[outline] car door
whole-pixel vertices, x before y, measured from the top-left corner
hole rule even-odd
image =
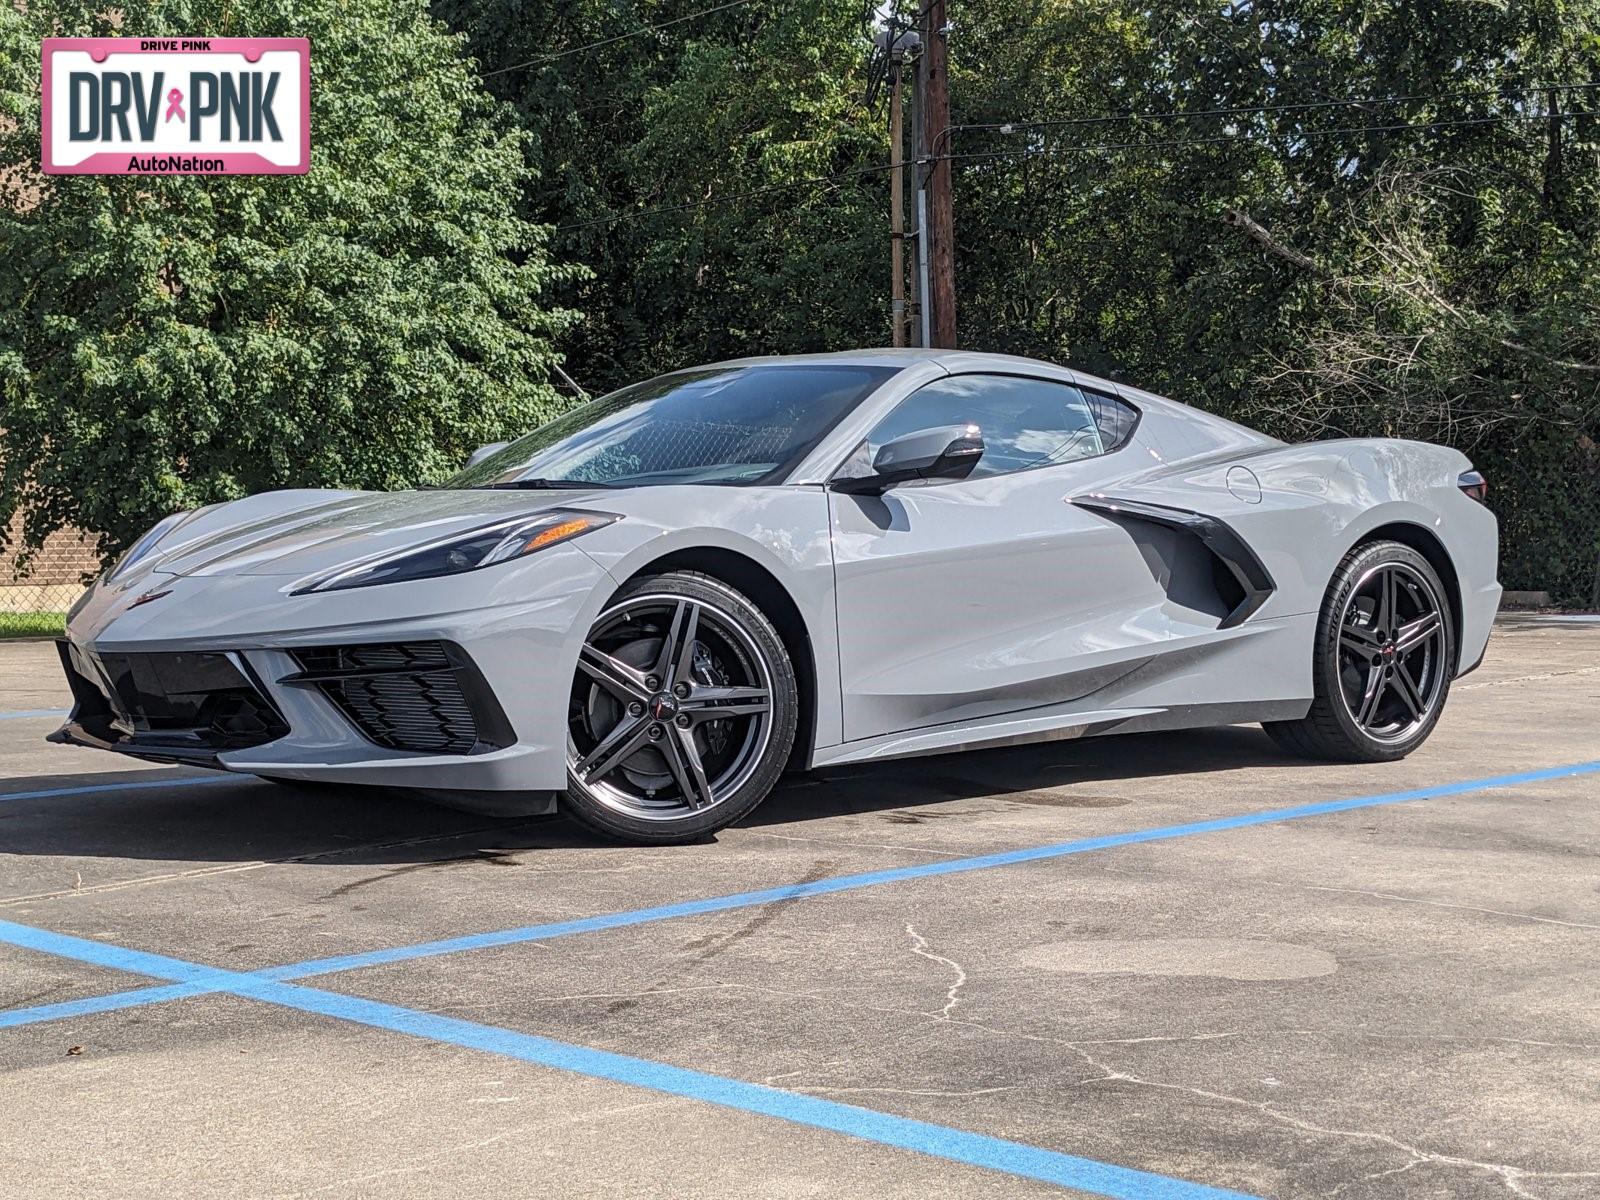
[[[1164,595],[1133,538],[1103,517],[1067,503],[1130,470],[1125,456],[1114,452],[1130,435],[1138,414],[1118,399],[1086,394],[1066,381],[1008,374],[963,374],[934,381],[908,396],[875,427],[852,461],[859,462],[888,440],[921,429],[970,423],[979,426],[986,448],[972,474],[964,480],[901,485],[877,497],[830,492],[845,740],[849,741],[1051,705],[1080,698],[1138,667],[1164,632],[1139,614],[1158,610]]]

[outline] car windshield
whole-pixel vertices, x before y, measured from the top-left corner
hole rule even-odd
[[[679,372],[639,383],[584,404],[496,452],[452,478],[444,487],[557,487],[578,484],[619,487],[676,484],[751,485],[781,480],[845,414],[896,372],[896,367],[794,364],[719,367]]]

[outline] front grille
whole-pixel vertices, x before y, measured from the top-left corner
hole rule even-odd
[[[95,727],[98,736],[148,747],[168,746],[183,749],[231,750],[255,747],[280,738],[290,732],[281,715],[230,654],[191,652],[150,653],[86,653],[63,641],[59,646],[75,701],[75,720]]]
[[[388,749],[438,754],[471,754],[510,744],[505,719],[480,673],[462,650],[446,642],[426,641],[296,649],[292,653],[303,672],[283,682],[316,687],[371,742]]]

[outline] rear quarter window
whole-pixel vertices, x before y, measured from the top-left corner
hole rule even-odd
[[[1085,389],[1082,393],[1100,433],[1103,453],[1109,453],[1126,444],[1138,424],[1141,415],[1139,410],[1124,401],[1107,394]]]

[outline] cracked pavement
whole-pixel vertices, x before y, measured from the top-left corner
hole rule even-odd
[[[1333,814],[329,975],[316,986],[705,1071],[1264,1197],[1588,1200],[1600,1191],[1600,779],[1589,775]],[[401,799],[239,784],[3,802],[4,793],[180,774],[41,743],[51,720],[0,721],[0,918],[241,970],[502,928],[1600,758],[1600,622],[1502,621],[1483,669],[1460,682],[1433,740],[1407,761],[1373,768],[1288,760],[1255,728],[1071,742],[851,769],[792,780],[747,823],[702,846],[642,850],[603,845],[559,821],[494,822]],[[1045,1185],[798,1125],[222,996],[0,1030],[0,1197],[439,1196],[882,1197],[1062,1195]],[[0,1009],[114,992],[142,979],[0,946]],[[49,645],[0,645],[0,709],[64,704]]]

